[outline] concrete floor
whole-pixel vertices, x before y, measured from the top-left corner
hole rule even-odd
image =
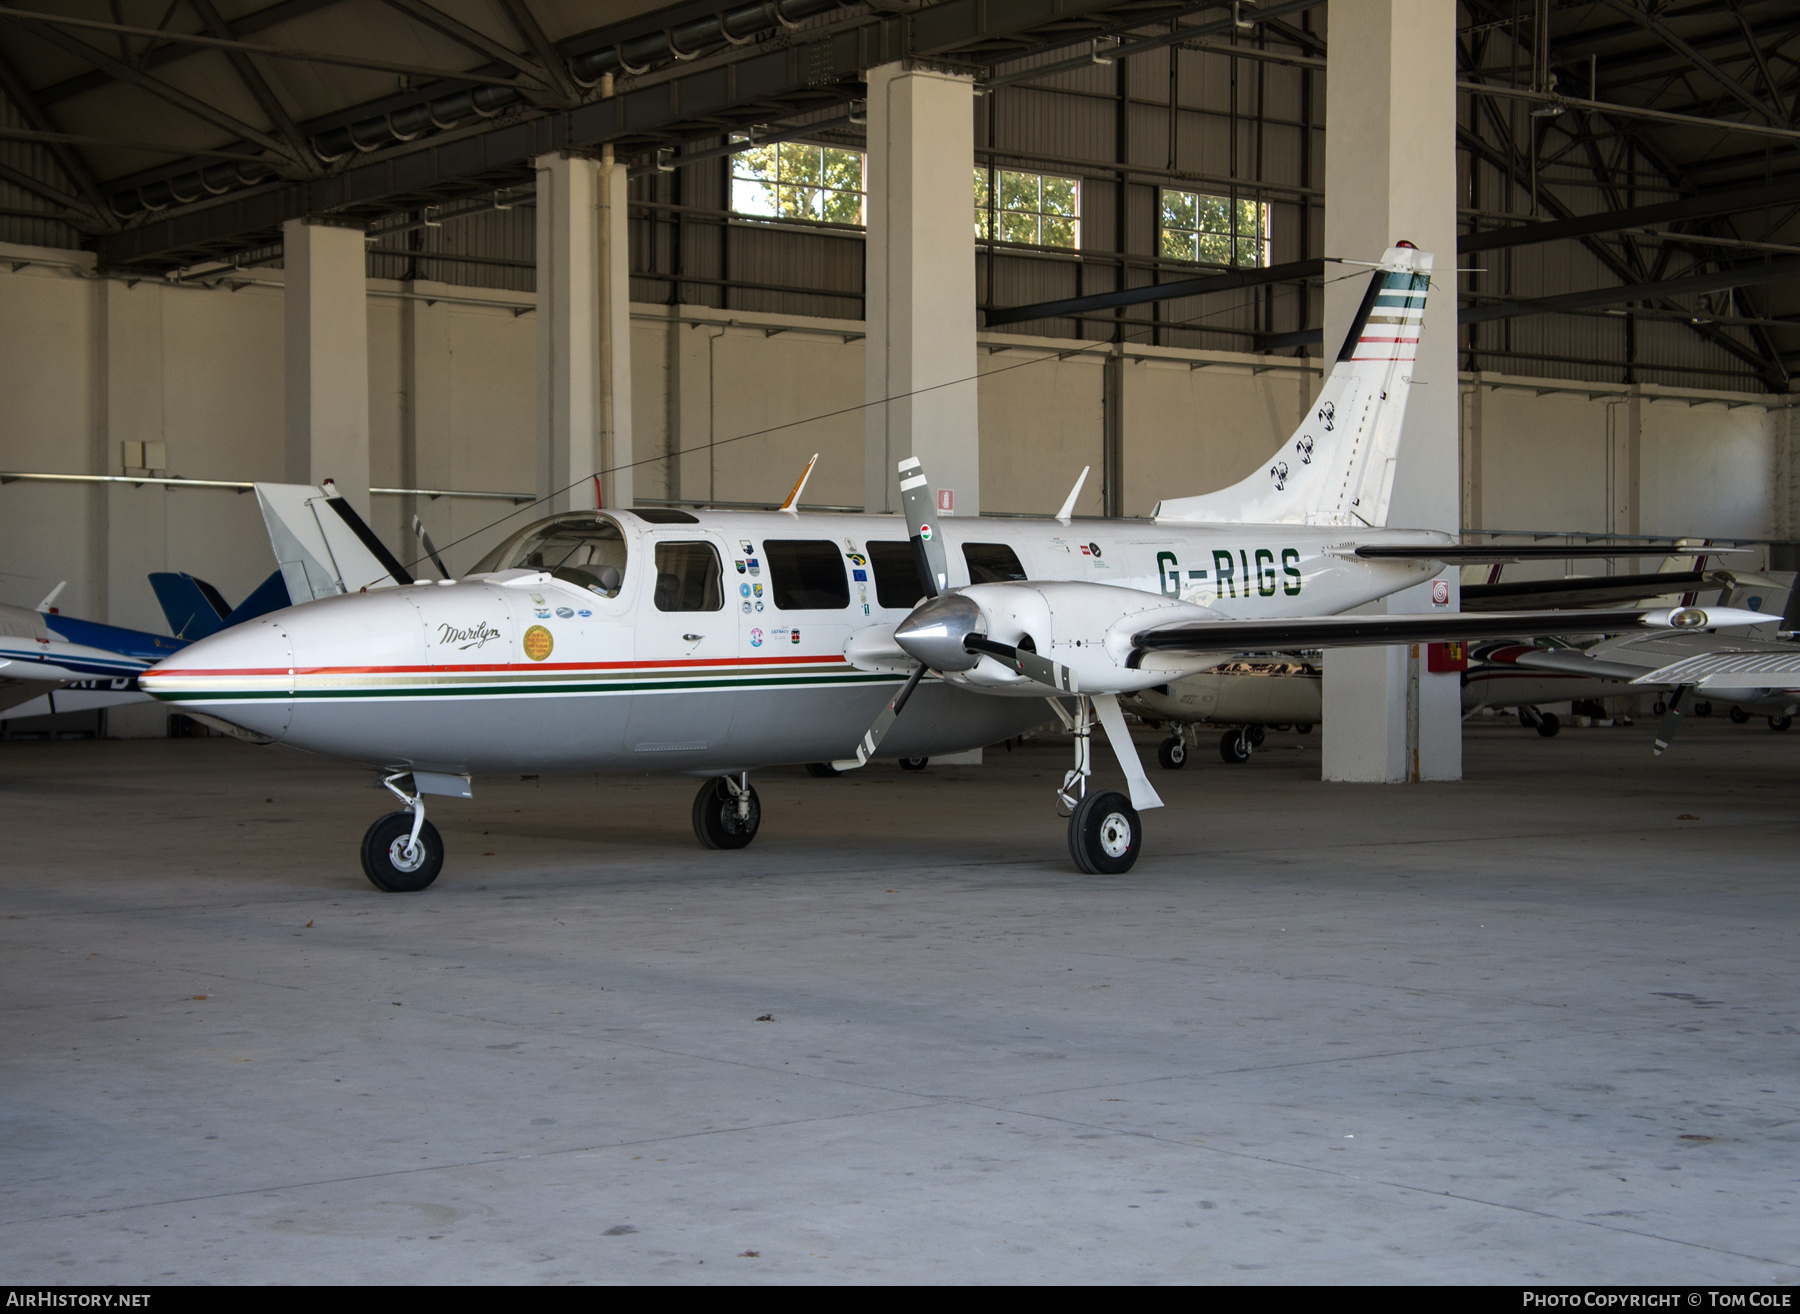
[[[1155,774],[1172,806],[1148,817],[1149,854],[1124,878],[1076,875],[1049,798],[1067,749],[1046,745],[916,776],[881,766],[839,781],[768,772],[762,837],[741,854],[707,853],[690,837],[688,780],[478,781],[476,801],[434,805],[452,854],[443,878],[422,896],[379,895],[360,876],[355,847],[383,803],[360,771],[227,741],[5,745],[0,754],[6,856],[0,926],[0,1268],[11,1282],[814,1281],[1772,1282],[1800,1278],[1795,776],[1800,735],[1690,721],[1671,755],[1652,760],[1649,728],[1570,731],[1548,743],[1512,724],[1471,727],[1465,784],[1403,788],[1320,786],[1316,748],[1282,734],[1247,768],[1226,768],[1207,747],[1182,772]]]

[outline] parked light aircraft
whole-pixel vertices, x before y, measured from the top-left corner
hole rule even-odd
[[[1074,734],[1075,762],[1059,789],[1075,863],[1089,873],[1125,872],[1141,852],[1141,810],[1160,806],[1128,735],[1118,698],[1214,664],[1226,653],[1545,632],[1554,614],[1338,615],[1430,578],[1446,564],[1494,557],[1435,531],[1385,529],[1401,424],[1433,258],[1405,244],[1385,252],[1317,402],[1263,472],[1218,493],[1162,501],[1154,521],[1075,526],[1067,513],[1042,521],[934,518],[928,477],[916,457],[900,463],[905,517],[638,509],[557,514],[517,532],[460,580],[414,581],[332,489],[258,486],[279,562],[297,606],[200,641],[139,678],[151,694],[298,748],[375,765],[406,809],[377,819],[362,841],[364,872],[382,890],[424,889],[441,871],[444,844],[424,814],[426,792],[468,797],[475,772],[657,770],[706,777],[692,808],[695,834],[709,848],[740,849],[758,833],[762,808],[748,773],[763,765],[945,754],[989,744],[1043,722],[1045,698]],[[1733,620],[1688,608],[1586,613],[1599,628],[1704,628]],[[1089,790],[1091,729],[1097,718],[1128,780],[1129,794]]]
[[[64,586],[60,584],[34,609],[0,604],[0,714],[9,717],[89,709],[145,700],[136,676],[196,639],[290,603],[278,573],[272,576],[234,611],[212,585],[188,575],[158,571],[149,577],[173,632],[168,636],[61,615],[52,605]],[[57,693],[67,690],[76,696],[59,708]]]

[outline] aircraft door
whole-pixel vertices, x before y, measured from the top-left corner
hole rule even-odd
[[[688,529],[646,534],[643,544],[648,587],[636,606],[634,675],[644,688],[633,695],[627,735],[635,752],[680,754],[723,745],[730,729],[735,701],[731,680],[738,649],[738,611],[726,594],[725,571],[728,558],[725,540],[703,531]]]

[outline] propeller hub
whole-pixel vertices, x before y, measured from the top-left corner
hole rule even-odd
[[[940,672],[956,672],[972,670],[980,663],[980,655],[966,651],[965,639],[985,630],[985,618],[979,606],[964,595],[951,593],[929,600],[914,610],[895,630],[894,637],[898,646],[925,666]]]

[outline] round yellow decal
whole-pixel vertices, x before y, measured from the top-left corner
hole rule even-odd
[[[553,636],[544,626],[535,625],[528,628],[523,637],[523,648],[527,657],[534,661],[543,661],[551,654],[553,647]]]

